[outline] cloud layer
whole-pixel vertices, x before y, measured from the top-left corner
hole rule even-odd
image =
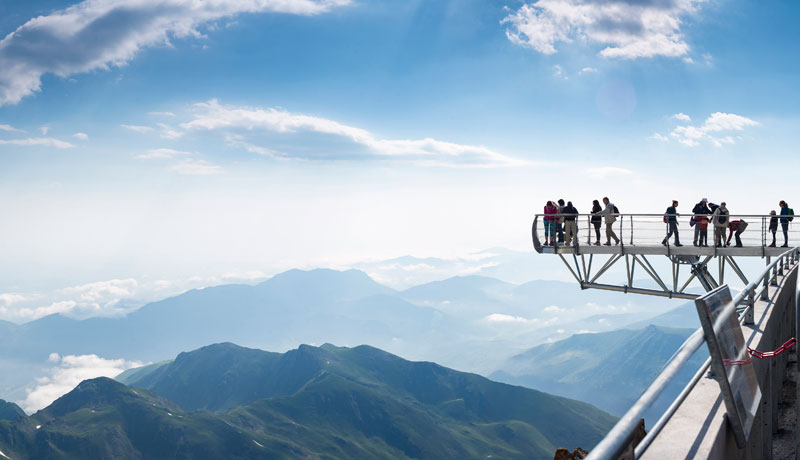
[[[63,77],[124,64],[131,60],[142,48],[168,44],[171,38],[200,37],[199,27],[239,14],[267,12],[306,15],[321,14],[334,8],[350,4],[351,0],[138,0],[123,2],[112,0],[87,0],[49,15],[33,18],[0,41],[0,105],[13,104],[41,89],[41,77],[45,74],[54,74]]]
[[[514,43],[531,48],[541,53],[549,55],[557,52],[556,44],[576,41],[597,43],[606,46],[599,53],[602,57],[627,59],[646,58],[657,56],[676,57],[685,56],[690,49],[681,32],[683,18],[696,10],[698,4],[705,0],[539,0],[524,5],[502,21],[510,26],[506,31],[508,38]]]

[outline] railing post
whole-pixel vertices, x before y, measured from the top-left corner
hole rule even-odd
[[[768,279],[769,277],[769,273],[768,273],[763,276],[762,283],[761,301],[762,300],[768,300],[769,298],[769,283]]]
[[[744,324],[749,325],[754,325],[754,314],[755,294],[754,289],[749,292],[747,302],[748,306],[746,310],[744,320]]]

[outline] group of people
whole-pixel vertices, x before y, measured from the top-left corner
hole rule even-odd
[[[576,218],[579,213],[570,201],[565,203],[563,199],[555,201],[547,201],[544,209],[545,241],[544,246],[555,246],[560,243],[568,245],[574,241],[577,245],[577,229]],[[606,245],[610,246],[612,238],[618,245],[620,241],[613,228],[613,224],[616,222],[619,211],[615,205],[611,203],[608,197],[603,197],[604,206],[601,206],[598,200],[593,200],[591,223],[594,228],[596,236],[595,245],[600,245],[600,227],[605,220],[605,232],[607,240]]]
[[[694,227],[693,245],[699,247],[708,247],[708,224],[712,223],[714,230],[714,243],[716,247],[729,246],[731,239],[735,236],[735,247],[742,247],[741,235],[749,224],[743,219],[731,220],[725,201],[718,204],[711,203],[704,197],[692,210],[690,225]],[[545,246],[555,246],[562,243],[566,245],[577,244],[577,217],[579,213],[572,203],[560,199],[556,201],[547,201],[544,210]],[[595,245],[600,245],[600,226],[605,223],[606,246],[611,246],[612,238],[616,246],[620,241],[613,228],[620,210],[604,196],[602,207],[597,199],[593,201],[590,222],[594,229],[596,237]],[[781,210],[779,218],[775,210],[771,210],[768,230],[772,233],[772,242],[768,247],[776,247],[776,235],[779,222],[783,231],[784,243],[781,247],[788,247],[788,232],[789,224],[793,219],[794,213],[785,200],[781,200],[779,204]],[[677,200],[673,200],[672,205],[667,208],[663,219],[667,227],[667,234],[661,243],[668,247],[670,238],[674,237],[674,246],[682,246],[679,239],[678,220],[679,215],[677,209],[679,204]],[[725,239],[726,228],[729,234]]]
[[[719,204],[710,203],[707,198],[704,198],[692,208],[692,216],[690,220],[690,225],[695,227],[694,231],[693,246],[708,247],[708,224],[712,222],[714,229],[714,243],[716,247],[729,246],[732,237],[735,237],[735,247],[742,247],[741,235],[749,224],[744,219],[730,220],[730,214],[724,201]],[[794,213],[785,200],[780,200],[779,205],[781,210],[779,218],[775,210],[770,211],[770,220],[768,229],[772,234],[772,241],[769,247],[776,247],[776,235],[779,221],[782,228],[785,243],[780,247],[788,247],[788,232],[789,224],[793,219]],[[670,238],[674,235],[674,246],[680,246],[677,217],[679,216],[677,209],[679,204],[677,200],[673,200],[672,205],[667,208],[664,217],[664,221],[667,225],[667,235],[662,241],[663,245],[667,246]],[[726,228],[728,232],[727,241],[725,238]]]

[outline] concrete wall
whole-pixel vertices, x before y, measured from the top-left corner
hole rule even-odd
[[[739,449],[727,421],[725,405],[720,393],[718,382],[709,374],[701,379],[691,393],[641,458],[648,460],[679,459],[710,459],[729,460],[772,459],[772,435],[777,426],[777,404],[786,368],[788,357],[784,354],[774,358],[753,359],[763,397],[760,410],[757,414],[747,445],[744,449]],[[778,277],[778,285],[769,287],[769,300],[756,302],[754,310],[754,325],[743,325],[743,332],[749,347],[762,351],[774,350],[795,334],[795,292],[797,276],[797,266]]]

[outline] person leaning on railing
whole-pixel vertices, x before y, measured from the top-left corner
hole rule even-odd
[[[725,234],[728,223],[728,217],[729,213],[726,207],[726,202],[721,202],[719,206],[714,211],[712,218],[715,230],[715,246],[720,248],[725,238]]]
[[[551,244],[551,239],[554,246],[556,244],[555,231],[556,216],[558,213],[558,208],[554,205],[552,201],[547,201],[544,210],[545,217],[544,218],[545,240],[544,246],[547,246]]]
[[[694,214],[695,224],[693,243],[694,246],[700,246],[702,245],[699,241],[701,229],[699,225],[697,225],[702,217],[709,215],[713,212],[708,208],[708,199],[703,197],[700,202],[696,204],[692,210],[693,214]]]
[[[565,233],[564,242],[568,247],[572,242],[573,238],[575,238],[575,243],[577,246],[577,232],[576,219],[578,214],[578,210],[573,205],[570,200],[561,212],[564,214],[564,231]]]

